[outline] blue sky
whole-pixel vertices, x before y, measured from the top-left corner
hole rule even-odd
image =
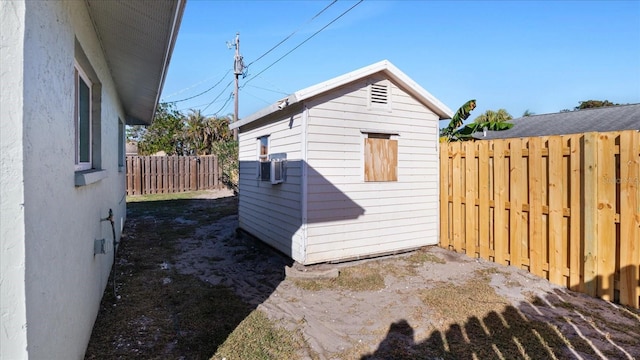
[[[296,91],[384,59],[388,60],[454,111],[469,99],[475,98],[478,105],[469,120],[489,109],[504,108],[517,118],[526,110],[539,114],[556,112],[577,106],[579,101],[593,99],[624,103],[640,103],[640,1],[387,1],[365,0],[309,40],[311,36],[357,3],[351,0],[334,0],[296,1],[216,1],[188,0],[160,101],[175,101],[196,95],[221,82],[207,93],[189,100],[176,103],[176,108],[186,113],[191,109],[201,109],[205,115],[224,115],[233,113],[232,85],[224,89],[234,78],[232,72],[234,51],[225,45],[240,32],[240,51],[248,68],[246,78],[240,78],[239,117],[244,117]],[[293,32],[293,36],[259,60],[262,55]],[[277,62],[277,60],[306,40],[304,44]],[[314,16],[328,6],[324,12],[311,21]]]

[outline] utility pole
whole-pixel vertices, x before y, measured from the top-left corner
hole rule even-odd
[[[240,53],[240,46],[239,33],[236,34],[235,43],[234,72],[235,78],[234,101],[234,117],[233,121],[236,122],[238,121],[238,104],[239,82],[239,77],[243,72],[244,68],[243,59]],[[233,131],[234,140],[238,141],[238,130],[236,127]]]

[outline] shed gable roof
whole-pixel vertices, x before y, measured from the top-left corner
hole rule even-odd
[[[640,130],[640,104],[631,104],[608,107],[595,108],[573,111],[528,116],[510,120],[515,125],[510,129],[499,131],[488,131],[486,137],[480,133],[476,134],[475,138],[484,140],[510,138],[558,135],[591,132],[604,132],[626,130]]]
[[[453,112],[444,104],[436,98],[387,60],[384,60],[373,64],[298,91],[285,98],[238,121],[230,124],[230,129],[235,129],[262,118],[282,109],[282,104],[289,106],[294,104],[331,91],[345,85],[359,80],[374,74],[381,73],[398,84],[406,91],[420,102],[436,113],[442,119],[447,119],[453,117]]]
[[[128,125],[143,124],[151,124],[165,78],[185,6],[187,0],[153,1],[115,1],[85,0],[90,17],[98,37],[126,115],[126,121]]]

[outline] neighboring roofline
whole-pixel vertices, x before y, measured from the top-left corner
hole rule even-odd
[[[453,112],[444,104],[427,91],[387,60],[384,60],[317,84],[298,91],[236,122],[229,125],[230,129],[235,129],[248,124],[283,109],[294,104],[311,98],[377,73],[383,73],[391,79],[402,86],[405,90],[438,115],[440,120],[452,118]]]
[[[640,131],[640,103],[633,103],[602,107],[575,110],[573,111],[538,114],[520,117],[507,121],[515,126],[504,131],[493,131],[489,130],[485,136],[481,130],[475,133],[471,136],[477,140],[489,140],[532,137],[564,135],[591,132],[606,132],[615,131],[636,130]],[[602,122],[595,124],[589,116],[593,114],[607,112],[609,120],[614,119],[615,121]],[[566,124],[575,125],[569,132],[561,127]],[[554,126],[550,131],[549,124],[555,125],[560,124],[560,128]],[[537,131],[530,131],[532,124],[536,126]],[[638,110],[629,114],[629,108]],[[556,117],[567,117],[571,118],[558,120]],[[525,126],[525,129],[515,128],[519,126]],[[611,111],[615,111],[615,115],[611,116]],[[624,115],[619,115],[624,111]],[[523,130],[527,132],[522,133]]]

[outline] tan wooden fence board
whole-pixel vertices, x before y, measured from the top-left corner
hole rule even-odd
[[[523,268],[556,284],[633,307],[640,308],[640,131],[609,132],[560,136],[441,144],[440,246],[503,264]]]
[[[215,189],[223,186],[221,180],[222,172],[216,155],[201,156],[126,156],[126,183],[127,195],[136,195],[166,193]]]

